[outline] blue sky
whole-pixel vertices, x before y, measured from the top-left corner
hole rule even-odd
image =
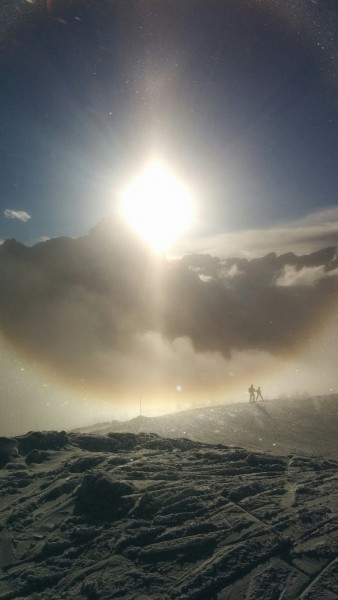
[[[1,10],[4,44],[1,58],[0,125],[0,189],[1,239],[12,237],[29,244],[46,237],[83,235],[113,209],[118,187],[155,154],[197,191],[199,218],[195,229],[180,245],[187,251],[206,247],[204,240],[241,232],[293,229],[307,217],[337,207],[338,171],[336,167],[338,151],[338,93],[335,75],[337,64],[337,39],[334,30],[335,9],[331,2],[288,2],[224,1],[176,3],[72,2],[38,0],[4,6]]]

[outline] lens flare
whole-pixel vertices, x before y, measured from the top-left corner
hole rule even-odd
[[[152,162],[132,183],[123,190],[120,196],[120,212],[124,218],[139,235],[156,251],[160,252],[164,251],[184,232],[191,227],[193,219],[193,207],[192,196],[187,187],[158,162]]]

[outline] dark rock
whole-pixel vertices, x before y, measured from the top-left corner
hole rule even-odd
[[[8,471],[12,471],[16,473],[15,474],[24,470],[27,469],[27,466],[25,462],[15,460],[17,461],[9,463],[5,466]]]
[[[91,473],[86,475],[77,491],[74,514],[80,515],[84,515],[95,520],[111,521],[119,519],[128,514],[133,504],[133,499],[128,496],[135,491],[135,486],[128,482],[114,479],[100,472],[101,473]]]
[[[32,449],[27,455],[25,459],[25,461],[27,465],[35,463],[38,464],[42,463],[44,461],[46,457],[46,453],[41,451],[37,449]]]
[[[104,460],[104,456],[100,455],[98,456],[87,456],[78,458],[71,462],[67,463],[66,467],[70,473],[83,473],[95,467]]]
[[[153,437],[146,434],[142,434],[137,435],[133,433],[125,432],[116,433],[111,431],[108,435],[110,439],[114,440],[120,449],[125,451],[134,449],[137,445],[144,446],[144,441]]]
[[[247,464],[251,466],[259,467],[263,467],[264,469],[281,471],[285,470],[287,463],[286,459],[281,457],[273,456],[268,456],[264,454],[250,453],[246,459]]]
[[[83,434],[74,432],[76,433],[70,433],[71,441],[84,450],[92,452],[108,452],[129,451],[138,447],[141,448],[153,448],[157,449],[158,444],[162,444],[162,440],[156,434],[142,433],[137,434],[126,432],[109,432],[106,434]],[[172,440],[168,440],[168,443],[173,444]]]
[[[179,450],[188,451],[204,445],[186,438],[171,439],[167,438],[157,438],[159,439],[149,440],[145,446],[150,449],[158,450],[163,451],[172,451],[177,449]]]
[[[17,442],[15,439],[4,437],[0,437],[0,467],[4,466],[10,461],[14,458],[18,456]]]
[[[69,439],[65,431],[58,432],[56,431],[52,431],[42,432],[39,431],[35,432],[29,432],[25,435],[16,437],[19,453],[26,456],[32,449],[43,450],[60,450],[66,446],[69,442]]]
[[[132,510],[131,511],[131,515],[134,517],[146,519],[154,516],[158,509],[158,506],[152,494],[146,492],[139,498],[138,498]]]
[[[118,450],[119,446],[117,442],[113,439],[105,435],[87,434],[71,434],[72,442],[82,449],[92,452],[113,452]]]
[[[181,553],[185,560],[198,560],[199,558],[209,556],[213,551],[217,543],[217,534],[213,533],[200,535],[188,536],[182,538],[155,543],[139,550],[139,560],[143,563],[155,563],[163,561],[167,561],[177,557]]]
[[[247,497],[252,497],[264,491],[265,487],[258,483],[246,484],[236,487],[229,492],[223,489],[222,495],[229,498],[232,502],[237,502]]]

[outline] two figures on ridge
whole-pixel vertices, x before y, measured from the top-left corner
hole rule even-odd
[[[258,401],[258,400],[262,400],[263,401],[262,393],[261,392],[261,388],[259,387],[255,390],[253,386],[253,384],[252,383],[250,387],[248,390],[250,395],[249,400],[250,403],[254,403]],[[256,397],[255,395],[256,393]]]

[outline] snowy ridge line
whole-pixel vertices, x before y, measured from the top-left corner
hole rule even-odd
[[[155,417],[140,416],[124,422],[114,421],[85,427],[73,431],[80,433],[106,434],[110,432],[125,432],[138,434],[142,432],[154,433],[167,438],[185,438],[203,443],[219,444],[234,448],[246,448],[256,452],[269,452],[280,455],[296,454],[316,457],[320,455],[338,460],[337,432],[338,428],[338,394],[331,394],[324,396],[312,396],[288,398],[282,398],[251,404],[247,402],[206,406]]]

